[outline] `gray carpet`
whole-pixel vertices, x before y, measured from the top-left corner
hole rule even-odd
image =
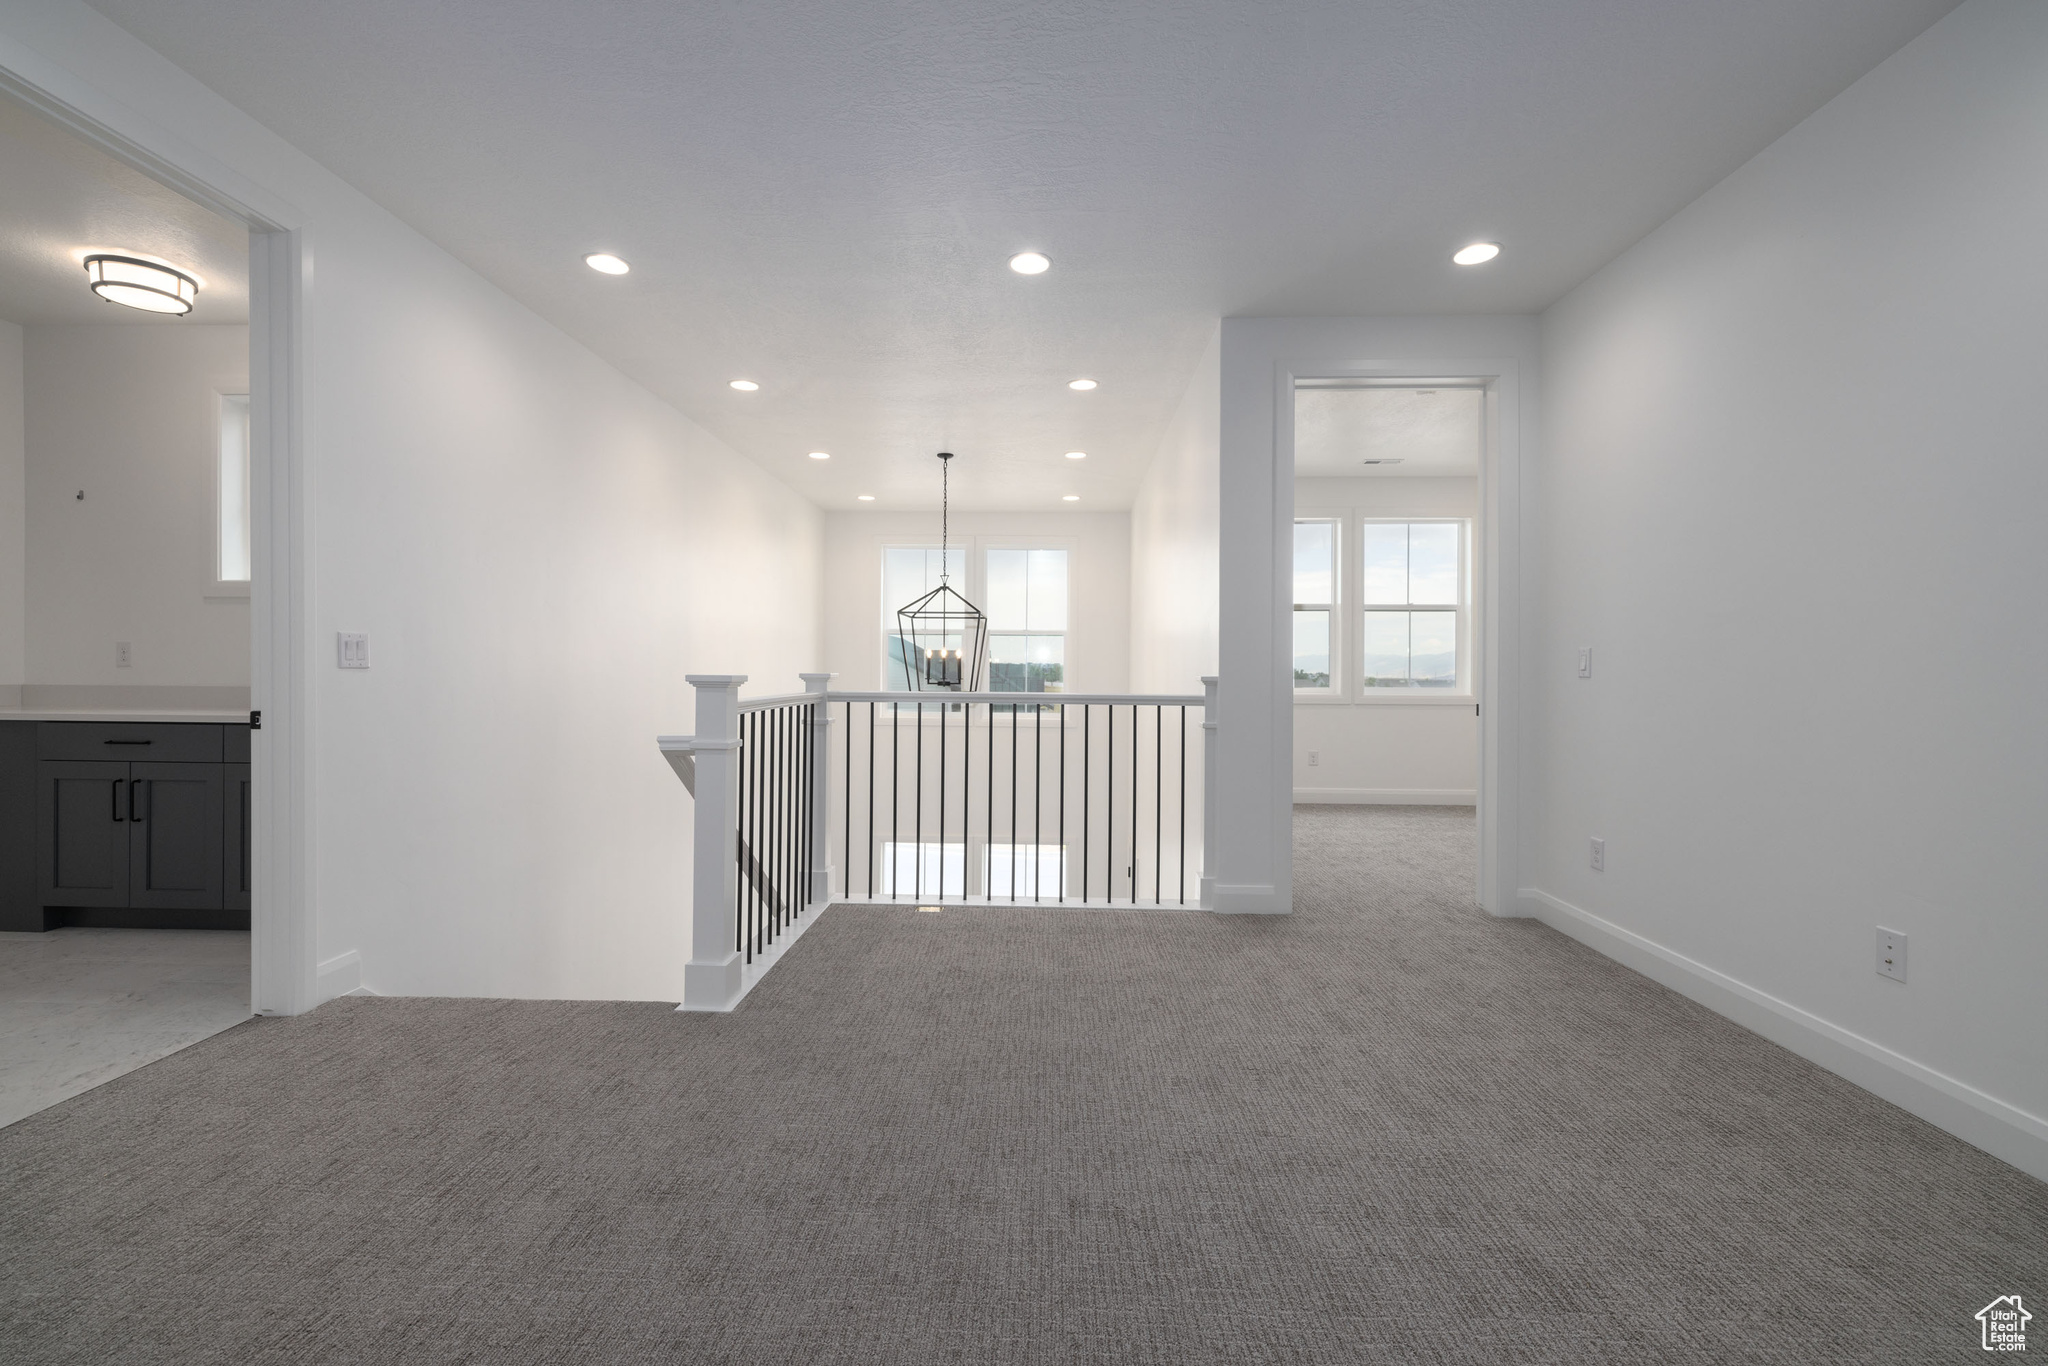
[[[663,1005],[346,999],[295,1020],[256,1020],[0,1131],[0,1356],[9,1362],[641,1363],[1923,1362],[1979,1360],[1972,1314],[1999,1293],[2048,1296],[2048,1188],[1534,923],[1493,921],[1470,907],[1472,820],[1464,810],[1315,808],[1299,813],[1300,912],[1274,920],[1155,914],[835,908],[731,1017],[676,1016]]]

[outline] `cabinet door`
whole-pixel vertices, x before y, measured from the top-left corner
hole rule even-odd
[[[224,903],[224,765],[203,763],[148,763],[130,764],[132,794],[129,835],[129,906],[134,908],[221,909]]]
[[[226,808],[224,873],[226,882],[223,906],[231,910],[249,910],[251,906],[251,859],[250,850],[252,815],[251,788],[251,766],[247,764],[229,764],[224,767]]]
[[[130,863],[127,815],[129,766],[126,762],[43,761],[38,764],[38,888],[44,906],[124,907],[128,904]]]

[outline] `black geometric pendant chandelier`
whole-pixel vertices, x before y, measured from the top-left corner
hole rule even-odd
[[[984,613],[949,585],[947,548],[949,508],[949,464],[953,453],[938,453],[942,468],[942,518],[941,585],[897,610],[900,637],[910,645],[912,686],[919,691],[980,692],[987,655],[987,622]]]

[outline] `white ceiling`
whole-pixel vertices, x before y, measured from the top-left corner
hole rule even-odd
[[[247,323],[246,230],[192,203],[73,135],[0,98],[0,292],[0,319],[20,324],[84,323],[164,326],[197,323]],[[91,249],[126,250],[170,261],[198,275],[204,283],[191,313],[179,319],[102,302],[88,290],[81,257]]]
[[[935,505],[930,452],[957,451],[955,496],[968,507],[1126,506],[1218,316],[1526,311],[1544,307],[1952,8],[1953,0],[1238,0],[796,0],[778,5],[637,0],[98,0],[98,8],[791,484],[829,507]],[[1497,263],[1465,271],[1447,254],[1475,237],[1506,244]],[[1052,272],[1024,279],[1003,264],[1026,247],[1050,254]],[[598,249],[628,258],[632,275],[601,278],[579,262]],[[1065,388],[1076,375],[1101,380],[1092,395]],[[752,396],[725,387],[737,375],[762,383]]]
[[[1295,401],[1295,464],[1297,477],[1475,476],[1479,473],[1483,392],[1475,388],[1332,387],[1299,389]],[[1367,465],[1368,460],[1400,463]]]

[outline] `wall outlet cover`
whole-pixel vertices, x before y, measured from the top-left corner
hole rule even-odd
[[[123,668],[132,667],[131,642],[116,642],[116,667]]]
[[[1307,762],[1309,766],[1319,766],[1320,760],[1320,756],[1319,751],[1313,750],[1309,750],[1307,757]]]
[[[1879,926],[1876,930],[1876,970],[1878,974],[1903,983],[1907,980],[1907,958],[1908,936]]]
[[[1604,838],[1592,838],[1589,842],[1589,861],[1592,871],[1604,871]]]

